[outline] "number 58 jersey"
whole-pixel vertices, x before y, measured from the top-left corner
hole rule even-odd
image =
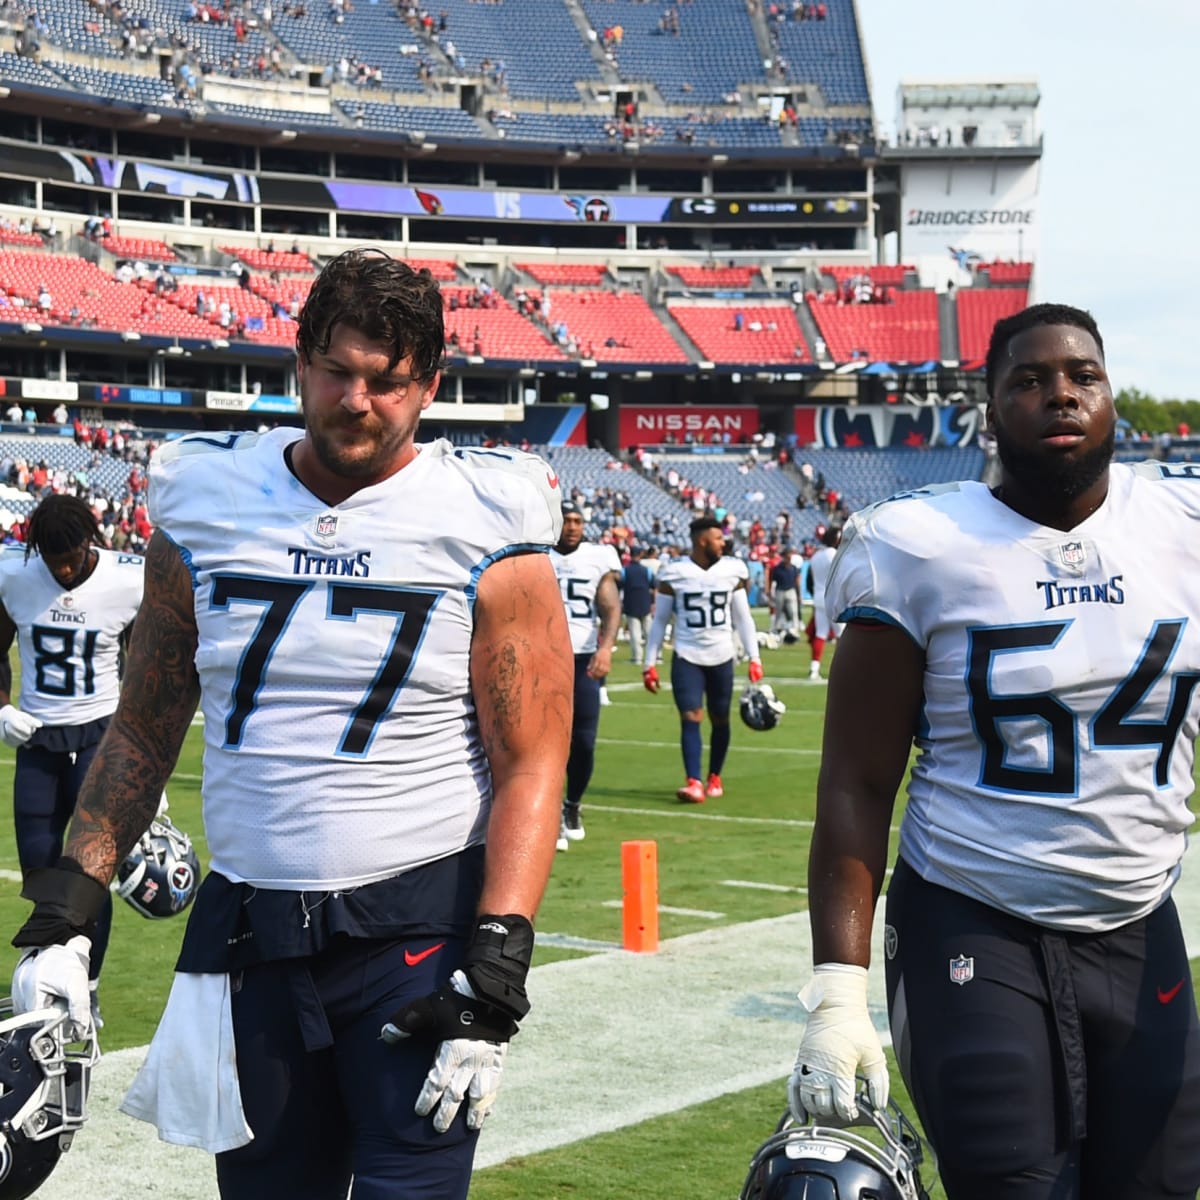
[[[925,652],[924,696],[900,852],[924,878],[1036,923],[1067,930],[1098,931],[1120,926],[1153,910],[1171,890],[1186,843],[1200,696],[1200,470],[1149,463],[1134,468],[1113,464],[1107,500],[1086,521],[1068,532],[1034,524],[1004,505],[981,483],[945,485],[910,493],[857,513],[849,523],[826,590],[829,615],[840,621],[866,617],[899,625]]]
[[[559,536],[561,499],[553,475],[539,458],[516,451],[459,450],[444,440],[425,445],[403,470],[336,505],[326,505],[298,482],[285,463],[285,448],[301,431],[283,428],[266,434],[193,435],[163,447],[150,462],[151,503],[155,524],[176,544],[192,575],[205,734],[203,798],[213,869],[233,880],[275,889],[326,890],[366,884],[460,851],[484,839],[492,785],[469,682],[475,587],[488,565],[512,553],[547,550]]]
[[[732,602],[734,592],[749,579],[749,571],[744,561],[733,557],[723,557],[707,568],[703,568],[688,555],[664,564],[659,571],[656,584],[670,586],[674,595],[675,652],[688,662],[703,666],[717,665],[728,661],[736,655],[733,641]]]

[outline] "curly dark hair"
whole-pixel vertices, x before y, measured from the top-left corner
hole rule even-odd
[[[993,328],[986,357],[985,378],[987,396],[992,397],[1000,359],[1012,339],[1019,334],[1035,327],[1049,325],[1063,325],[1077,327],[1092,336],[1103,360],[1104,346],[1095,318],[1088,312],[1068,305],[1044,303],[1026,308],[1009,317],[998,320]]]
[[[440,288],[428,269],[415,270],[408,264],[373,248],[355,248],[330,260],[319,274],[300,313],[296,341],[297,353],[304,362],[328,351],[335,325],[343,324],[389,347],[389,372],[406,356],[411,357],[413,380],[427,383],[440,368],[444,350],[444,318]]]
[[[25,558],[36,552],[40,555],[67,553],[81,546],[92,544],[104,548],[108,547],[96,517],[88,505],[75,495],[55,494],[44,498],[34,510],[29,520],[26,537]]]

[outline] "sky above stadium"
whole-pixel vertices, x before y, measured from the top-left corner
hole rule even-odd
[[[950,82],[1036,78],[1041,90],[1040,127],[1044,138],[1039,201],[1040,240],[1033,299],[1069,303],[1092,310],[1105,338],[1108,368],[1115,387],[1135,387],[1163,398],[1200,398],[1200,374],[1190,352],[1200,338],[1200,236],[1194,215],[1200,183],[1195,144],[1196,47],[1200,44],[1200,8],[1182,0],[1090,0],[1007,0],[999,5],[967,0],[857,0],[877,117],[883,129],[894,137],[897,86],[901,81]]]

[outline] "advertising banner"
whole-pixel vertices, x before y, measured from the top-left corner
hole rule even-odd
[[[799,446],[823,448],[922,448],[932,446],[973,446],[984,427],[983,410],[978,404],[959,405],[911,407],[829,405],[797,407],[794,413],[794,430]]]
[[[619,413],[619,444],[622,449],[638,445],[649,445],[724,442],[726,433],[730,444],[748,443],[759,428],[759,411],[754,407],[676,406],[624,406]]]

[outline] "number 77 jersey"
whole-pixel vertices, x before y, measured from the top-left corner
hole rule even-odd
[[[923,877],[1031,921],[1068,930],[1095,931],[1116,927],[1150,912],[1171,891],[1186,843],[1200,697],[1200,478],[1164,464],[1113,465],[1105,504],[1070,532],[1036,525],[999,502],[983,484],[964,483],[919,490],[872,507],[851,518],[827,588],[828,611],[839,620],[874,619],[899,625],[925,652],[924,694],[900,852]]]
[[[475,713],[469,672],[475,590],[488,565],[510,554],[548,550],[558,537],[561,497],[543,460],[517,451],[465,451],[443,441],[427,444],[405,469],[331,507],[314,496],[290,473],[284,449],[300,432],[283,428],[264,435],[195,435],[163,448],[151,462],[151,506],[156,525],[176,544],[192,576],[205,739],[203,791],[206,829],[214,871],[267,888],[326,890],[366,884],[482,842],[491,798],[490,776]]]

